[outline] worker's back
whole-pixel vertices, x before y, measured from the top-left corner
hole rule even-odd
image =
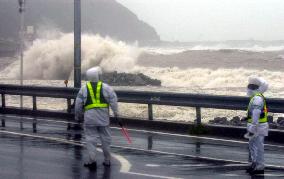
[[[100,107],[98,108],[94,108],[86,110],[85,109],[84,116],[84,124],[86,125],[105,126],[109,125],[109,108],[107,107]],[[106,103],[109,104],[113,111],[117,111],[117,97],[114,91],[108,84],[104,83],[102,83],[102,89],[101,87],[103,97]],[[85,106],[87,101],[88,91],[87,85],[83,85],[78,94],[77,99],[78,97],[80,98],[75,100],[77,101],[78,100],[83,102],[83,106]],[[76,109],[79,110],[84,110],[82,109]]]

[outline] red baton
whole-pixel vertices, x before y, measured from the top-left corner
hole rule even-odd
[[[122,127],[121,126],[122,132],[124,136],[127,140],[130,145],[132,142],[130,138],[126,128]]]

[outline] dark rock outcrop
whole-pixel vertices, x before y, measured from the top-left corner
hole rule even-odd
[[[239,116],[237,116],[233,117],[230,121],[230,125],[239,126],[243,125],[242,124],[241,120]]]
[[[111,85],[118,86],[144,86],[148,85],[155,86],[161,86],[161,81],[156,79],[152,79],[149,77],[141,73],[137,74],[123,73],[111,72],[113,73],[104,73],[102,77],[104,82],[105,82]]]
[[[141,73],[136,74],[126,73],[119,73],[115,71],[116,72],[104,73],[103,73],[102,77],[102,81],[110,85],[117,86],[148,86],[146,85],[155,86],[161,86],[161,81],[156,79],[152,79],[149,77]],[[86,80],[86,79],[85,75],[82,75],[82,79]]]
[[[216,117],[212,120],[209,120],[209,124],[223,125],[240,126],[246,126],[247,124],[247,118],[245,117],[240,118],[239,116],[234,116],[229,122],[228,119],[225,117]],[[284,117],[278,117],[277,121],[275,123],[273,120],[273,116],[268,116],[268,120],[269,128],[272,129],[284,129]]]
[[[269,128],[272,129],[277,129],[278,127],[276,123],[269,123]]]
[[[217,124],[228,125],[229,123],[226,117],[215,117],[214,119],[209,121],[209,123],[213,124]]]
[[[284,117],[278,117],[277,122],[277,127],[280,129],[284,129]]]
[[[282,124],[283,123],[284,125],[284,117],[278,117],[277,122],[277,124]]]
[[[273,116],[269,116],[271,115],[267,116],[268,123],[273,123]]]

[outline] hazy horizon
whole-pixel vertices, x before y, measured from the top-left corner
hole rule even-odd
[[[282,19],[284,19],[284,0],[278,0],[223,0],[174,0],[176,1],[168,0],[116,0],[128,8],[142,20],[154,27],[163,41],[178,41],[182,42],[201,41],[216,41],[239,40],[248,40],[271,41],[284,40],[284,23],[282,23]]]

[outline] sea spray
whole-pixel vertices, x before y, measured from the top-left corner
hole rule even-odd
[[[151,77],[162,81],[162,86],[167,88],[171,88],[175,91],[186,92],[199,91],[199,93],[210,93],[208,92],[218,95],[218,94],[235,95],[244,95],[246,91],[246,88],[248,77],[252,75],[256,75],[265,78],[269,83],[270,88],[267,93],[268,97],[282,97],[284,89],[284,72],[271,71],[265,70],[251,70],[242,68],[230,69],[226,69],[222,68],[215,70],[211,69],[197,68],[191,68],[183,70],[177,67],[157,68],[159,67],[146,67],[136,66],[133,71],[136,72],[142,72],[146,75]]]
[[[152,54],[159,54],[166,55],[177,54],[189,51],[207,51],[205,50],[212,51],[217,51],[226,49],[227,50],[236,50],[240,51],[257,52],[268,52],[283,51],[284,47],[283,43],[276,45],[262,45],[258,44],[248,45],[240,44],[242,45],[231,45],[223,43],[215,43],[217,44],[207,45],[202,45],[194,44],[196,45],[171,46],[153,47],[147,46],[149,47],[144,47],[142,48],[144,52]]]
[[[85,34],[82,37],[82,72],[93,66],[100,65],[106,71],[113,71],[137,73],[142,73],[150,77],[158,79],[162,81],[162,87],[125,87],[125,89],[148,91],[169,91],[187,93],[192,93],[222,95],[244,96],[246,92],[246,88],[248,76],[253,75],[257,75],[263,77],[269,82],[270,86],[268,92],[264,94],[268,97],[274,97],[283,98],[284,94],[284,72],[280,71],[261,70],[240,68],[237,65],[236,68],[226,68],[221,65],[218,69],[188,67],[189,68],[183,69],[173,66],[164,68],[158,67],[151,67],[151,64],[147,67],[136,63],[142,49],[134,45],[128,45],[125,43],[116,41],[109,38],[103,38],[97,35]],[[25,51],[24,68],[25,79],[41,79],[39,80],[25,80],[24,84],[47,86],[64,86],[63,81],[56,81],[50,79],[65,79],[72,75],[73,67],[73,34],[67,34],[59,33],[54,35],[54,34],[35,40],[32,46]],[[165,106],[154,106],[154,118],[159,119],[163,119],[185,121],[193,121],[196,117],[194,108]],[[147,118],[147,105],[129,104],[120,103],[119,107],[121,116]],[[218,110],[214,109],[202,109],[202,120],[206,121],[218,116],[232,117],[236,115],[245,116],[245,111]],[[1,83],[18,83],[17,81],[5,80],[5,78],[17,78],[19,73],[19,64],[17,60],[15,63],[8,66],[5,70],[0,72],[1,79]],[[39,107],[56,110],[66,109],[66,100],[56,101],[58,99],[52,99],[46,98],[42,101],[39,97]],[[19,104],[18,99],[14,98],[7,98],[7,103],[12,106]],[[30,101],[28,107],[32,108],[31,99],[24,99]],[[115,89],[121,89],[121,87],[115,87]],[[266,66],[260,67],[264,69]],[[23,103],[27,105],[28,102]]]
[[[57,34],[56,38],[41,38],[34,41],[32,46],[29,47],[24,53],[24,79],[67,79],[72,76],[73,66],[73,34]],[[83,34],[82,37],[82,74],[89,68],[96,66],[101,66],[103,70],[109,72],[109,71],[128,72],[133,68],[140,53],[139,49],[134,45],[130,46],[123,42],[113,40],[107,37],[103,38],[98,35]],[[3,71],[0,74],[11,79],[19,78],[19,61],[16,61]]]

